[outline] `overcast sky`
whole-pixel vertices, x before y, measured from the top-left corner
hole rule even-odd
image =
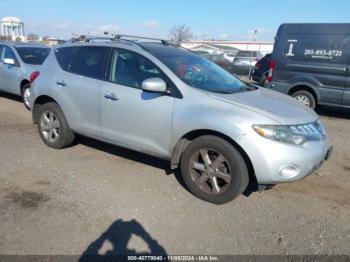
[[[139,34],[167,38],[169,30],[173,25],[184,24],[188,25],[197,38],[210,38],[230,40],[251,40],[253,31],[258,29],[258,40],[273,40],[278,27],[281,23],[294,22],[350,22],[350,1],[346,0],[232,0],[69,0],[0,0],[0,17],[13,16],[21,18],[25,24],[26,34],[35,33],[41,36],[47,35],[66,39],[71,37],[73,33],[88,34],[100,34],[106,31],[117,33]]]

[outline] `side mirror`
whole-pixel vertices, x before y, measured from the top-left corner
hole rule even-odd
[[[16,63],[14,59],[10,58],[5,58],[4,60],[4,64],[11,65],[16,65]]]
[[[150,92],[166,93],[167,92],[167,88],[166,83],[163,79],[159,78],[151,78],[144,80],[142,83],[142,90]]]

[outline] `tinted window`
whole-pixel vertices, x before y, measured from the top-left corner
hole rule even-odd
[[[231,93],[245,91],[246,89],[245,84],[216,64],[200,56],[179,48],[173,47],[165,47],[153,45],[147,47],[147,50],[159,59],[185,83],[193,87],[207,91],[219,93]]]
[[[350,37],[342,35],[322,35],[312,34],[308,35],[304,34],[291,34],[286,36],[283,51],[283,55],[289,59],[298,61],[302,61],[326,63],[345,64],[349,64],[350,54]]]
[[[47,57],[50,51],[50,48],[45,48],[25,47],[17,47],[16,49],[23,62],[27,64],[39,65],[43,64],[43,63]]]
[[[70,62],[73,56],[73,55],[77,49],[77,47],[64,47],[55,50],[55,55],[58,62],[60,66],[63,70],[68,71],[69,69]]]
[[[104,77],[106,66],[106,58],[108,53],[110,49],[108,47],[88,46],[86,47],[80,47],[76,54],[74,56],[70,64],[69,71],[72,73],[98,79],[104,79]]]
[[[152,62],[144,57],[136,53],[127,50],[115,49],[113,52],[110,72],[109,79],[112,82],[122,85],[136,88],[141,89],[143,81],[149,78],[155,78],[155,77],[163,79],[167,84],[168,86],[171,85],[170,81],[166,75]]]
[[[2,56],[2,61],[4,61],[4,59],[11,59],[15,60],[15,63],[18,63],[17,59],[14,53],[11,48],[10,48],[6,46],[4,46],[3,57]]]

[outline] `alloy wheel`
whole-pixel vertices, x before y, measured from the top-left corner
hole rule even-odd
[[[30,92],[30,88],[25,88],[23,94],[23,100],[27,108],[31,107],[30,106],[29,99],[31,94]]]
[[[51,143],[55,143],[59,138],[60,136],[60,125],[56,115],[52,112],[50,111],[46,111],[41,115],[40,122],[40,129],[43,136],[47,141]]]
[[[208,148],[203,148],[194,153],[190,161],[190,170],[191,178],[199,189],[204,192],[213,195],[217,195],[223,193],[227,189],[230,184],[232,179],[231,174],[231,169],[227,160],[224,155],[212,149]]]

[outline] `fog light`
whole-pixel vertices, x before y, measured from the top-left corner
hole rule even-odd
[[[299,168],[293,165],[285,165],[287,166],[282,166],[279,171],[280,176],[284,177],[285,178],[291,178],[297,176],[299,173]]]

